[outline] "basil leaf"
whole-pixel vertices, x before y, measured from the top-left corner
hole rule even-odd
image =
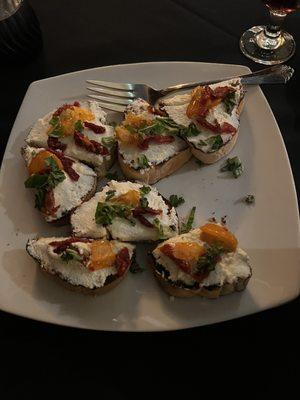
[[[157,218],[156,217],[153,221],[153,225],[157,228],[159,236],[159,239],[162,240],[166,239],[167,238],[165,232],[164,234],[164,229],[159,219]]]
[[[232,172],[233,176],[236,178],[237,178],[243,173],[244,169],[244,168],[240,160],[240,159],[236,156],[232,158],[228,158],[225,163],[221,168],[220,171],[223,172],[228,171]]]
[[[54,127],[55,126],[59,124],[59,116],[53,116],[49,122],[50,125]]]
[[[141,207],[143,208],[147,208],[149,205],[148,201],[146,197],[141,197],[140,202]]]
[[[114,196],[116,192],[116,190],[108,190],[106,193],[106,198],[105,200],[107,201],[114,197]]]
[[[189,137],[193,137],[197,136],[201,133],[193,122],[189,126],[182,131],[182,136],[183,136],[187,138]]]
[[[142,196],[146,195],[151,191],[151,187],[149,186],[144,186],[146,185],[142,186],[140,189],[140,192]]]
[[[209,246],[207,244],[205,254],[198,259],[196,268],[197,272],[201,274],[208,273],[214,270],[216,265],[219,260],[222,253],[224,253],[224,248],[221,246],[217,245],[213,245]]]
[[[26,188],[34,188],[38,189],[43,187],[47,184],[48,178],[47,174],[41,174],[37,173],[32,175],[24,182]]]
[[[182,204],[186,202],[185,201],[183,197],[179,197],[176,195],[172,194],[169,198],[169,200],[170,204],[174,207],[177,207]]]
[[[215,151],[220,149],[223,145],[224,144],[222,139],[221,135],[215,135],[213,136],[212,136],[207,139],[206,140],[206,144],[210,145],[212,151]]]
[[[182,224],[181,228],[180,233],[188,233],[192,228],[194,221],[195,213],[196,209],[195,205],[191,210],[186,223],[182,223]]]
[[[115,139],[112,137],[105,137],[101,139],[102,144],[106,147],[110,148],[114,146],[115,142]]]
[[[138,165],[140,169],[142,169],[149,168],[150,166],[148,159],[146,156],[147,155],[142,154],[144,155],[139,156],[138,159]]]
[[[98,202],[95,214],[95,220],[97,224],[100,224],[104,226],[112,224],[113,220],[117,217],[126,218],[130,216],[131,212],[130,208],[128,206],[116,204],[110,204]]]
[[[67,249],[62,253],[60,257],[62,261],[67,262],[67,263],[72,260],[75,260],[80,262],[83,260],[83,256],[82,256],[76,251],[70,248],[68,249]]]
[[[235,107],[236,103],[236,95],[235,91],[227,94],[223,101],[224,107],[225,107],[225,111],[230,115],[231,115],[234,107]]]
[[[46,191],[42,189],[38,189],[35,195],[35,208],[39,209],[40,211],[43,206],[46,193]]]
[[[83,132],[82,131],[84,128],[83,122],[81,120],[77,120],[75,123],[74,127],[75,129],[75,131],[79,132]]]

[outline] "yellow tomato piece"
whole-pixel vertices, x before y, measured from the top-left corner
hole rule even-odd
[[[137,134],[129,132],[125,127],[121,126],[117,126],[115,129],[117,139],[123,144],[126,145],[135,145],[139,142],[139,138]]]
[[[176,242],[174,243],[173,252],[173,256],[178,259],[188,261],[186,262],[191,262],[195,261],[205,253],[205,248],[201,245],[195,242]]]
[[[69,136],[73,134],[75,130],[75,123],[79,120],[83,122],[84,121],[90,121],[94,119],[94,114],[88,110],[84,108],[74,106],[73,108],[68,108],[62,111],[59,117],[60,121],[60,123],[63,133],[65,136]]]
[[[35,174],[33,173],[38,173],[47,169],[46,165],[45,164],[45,159],[50,157],[55,161],[57,165],[60,170],[63,170],[63,166],[62,163],[58,157],[54,154],[46,150],[44,150],[37,153],[38,154],[34,157],[33,157],[28,167],[28,171],[30,175]]]
[[[112,244],[107,240],[96,240],[92,242],[91,247],[91,265],[90,269],[95,270],[112,267],[115,263],[116,257],[115,253],[113,251]]]
[[[237,247],[238,242],[235,236],[226,228],[217,224],[208,223],[201,227],[201,240],[209,244],[218,244],[222,246],[229,251],[235,251]]]
[[[140,192],[136,190],[130,190],[124,194],[117,196],[119,197],[113,198],[110,201],[117,203],[124,204],[134,207],[136,207],[139,205],[140,199]]]

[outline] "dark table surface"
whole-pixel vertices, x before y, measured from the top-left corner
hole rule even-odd
[[[120,334],[84,331],[36,322],[1,312],[1,348],[4,373],[5,400],[27,394],[33,397],[46,392],[57,396],[61,389],[71,396],[75,394],[95,394],[117,398],[166,395],[183,395],[196,394],[206,388],[214,395],[227,393],[231,396],[258,392],[270,394],[298,392],[300,303],[299,298],[283,306],[251,316],[211,326],[170,333],[148,334]],[[50,0],[46,1],[30,0],[40,21],[44,43],[43,50],[34,60],[10,63],[0,62],[0,77],[1,99],[0,108],[1,156],[20,105],[28,86],[32,81],[72,71],[106,65],[146,61],[179,60],[216,62],[248,65],[253,71],[261,67],[249,61],[239,51],[238,42],[243,31],[251,26],[266,23],[267,12],[259,0],[225,0],[213,2],[209,0],[108,0]],[[297,70],[289,85],[263,88],[280,127],[289,155],[298,191],[300,182],[299,131],[299,75],[300,51],[288,63]],[[286,28],[299,42],[300,26],[300,13],[295,13],[287,18]]]

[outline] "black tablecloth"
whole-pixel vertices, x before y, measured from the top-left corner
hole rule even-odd
[[[36,322],[7,314],[1,313],[1,348],[5,355],[2,359],[4,370],[5,399],[28,395],[60,394],[62,389],[69,394],[108,396],[116,398],[168,395],[201,395],[206,388],[213,395],[241,395],[259,391],[267,393],[297,393],[299,346],[299,298],[281,307],[237,320],[206,327],[177,332],[153,334],[118,334],[83,331]],[[252,25],[265,23],[267,14],[260,0],[225,0],[213,2],[209,0],[106,0],[52,0],[44,1],[32,0],[31,3],[40,21],[44,43],[43,51],[33,60],[8,64],[2,59],[0,65],[0,83],[1,99],[0,114],[1,150],[2,154],[20,104],[30,82],[63,73],[97,66],[145,61],[182,60],[244,64],[255,70],[261,67],[244,58],[239,50],[238,43],[243,31]],[[300,183],[299,152],[299,73],[300,51],[288,63],[297,70],[289,85],[263,88],[281,129],[291,162],[297,187]],[[286,27],[299,42],[300,12],[287,18]],[[144,385],[143,389],[137,389],[138,384]]]

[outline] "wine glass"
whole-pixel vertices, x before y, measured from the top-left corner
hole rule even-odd
[[[272,65],[283,63],[293,56],[296,46],[295,40],[292,35],[282,29],[283,22],[287,15],[297,10],[300,6],[300,0],[262,0],[264,4],[268,7],[270,15],[270,24],[266,26],[255,26],[244,32],[240,40],[240,49],[247,57],[261,64]]]

